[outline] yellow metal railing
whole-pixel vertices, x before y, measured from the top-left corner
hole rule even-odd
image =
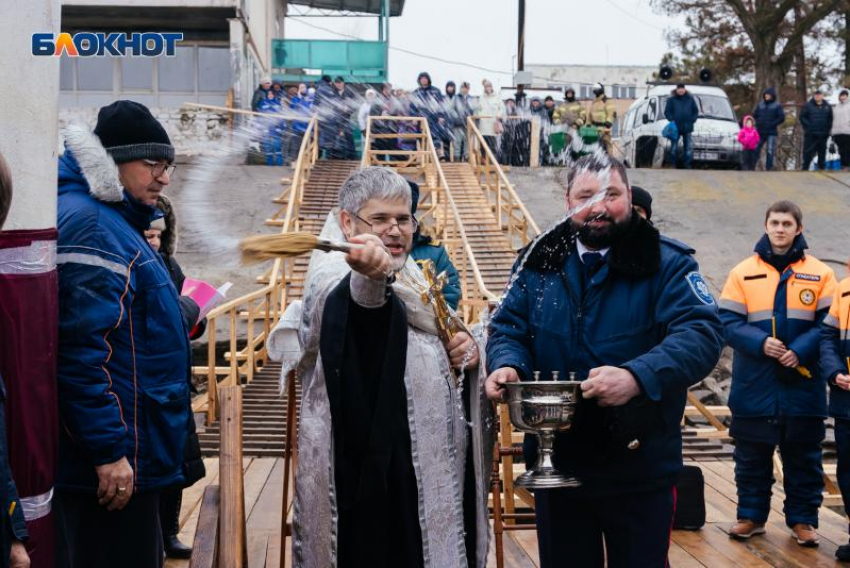
[[[243,377],[249,382],[253,379],[255,371],[267,362],[266,340],[288,302],[288,281],[294,270],[294,259],[277,259],[264,277],[265,285],[258,290],[227,302],[211,311],[207,316],[208,352],[206,367],[194,367],[195,375],[205,376],[207,380],[207,398],[199,397],[193,404],[193,410],[198,411],[205,409],[207,425],[214,422],[220,410],[218,391],[221,386],[240,385]],[[308,123],[290,184],[275,201],[282,204],[280,210],[269,220],[269,224],[281,227],[281,232],[297,231],[299,211],[309,173],[318,158],[318,122],[314,119],[304,119]],[[227,329],[228,348],[220,358],[217,344],[217,334]],[[227,365],[216,366],[222,358]]]
[[[478,177],[492,207],[498,224],[507,235],[512,244],[523,246],[540,233],[539,228],[515,191],[491,149],[476,125],[475,119],[481,117],[469,117],[467,121],[467,142],[469,150],[469,162]]]

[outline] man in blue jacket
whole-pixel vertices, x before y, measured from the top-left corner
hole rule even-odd
[[[448,117],[444,104],[444,97],[440,90],[432,85],[430,74],[423,72],[417,77],[418,88],[413,91],[411,98],[411,112],[413,116],[425,117],[428,122],[434,144],[440,147],[437,154],[442,158],[449,159],[450,128]]]
[[[57,567],[157,567],[163,564],[163,544],[158,518],[160,489],[183,483],[182,463],[191,411],[187,376],[191,367],[188,331],[180,312],[178,293],[160,256],[148,245],[143,233],[160,214],[154,207],[173,170],[174,150],[164,129],[145,106],[131,101],[119,101],[100,109],[94,134],[82,125],[70,125],[65,133],[66,150],[59,163],[58,231],[59,315],[58,383],[61,421],[55,504],[57,519]]]
[[[772,87],[768,87],[763,94],[763,99],[756,107],[752,113],[760,139],[757,149],[757,160],[760,156],[763,146],[767,144],[767,150],[765,166],[765,171],[771,171],[774,165],[778,128],[785,122],[785,114],[781,104],[777,100],[776,90]]]
[[[826,148],[832,127],[833,119],[833,113],[831,105],[824,99],[823,94],[818,88],[813,96],[803,107],[800,113],[799,120],[804,130],[804,141],[802,170],[807,171],[816,154],[818,158],[818,169],[822,170],[826,169]]]
[[[570,220],[536,239],[523,254],[525,259],[492,319],[487,349],[489,375],[484,390],[492,400],[502,399],[502,383],[531,379],[536,370],[548,379],[555,370],[565,379],[572,372],[583,384],[574,429],[555,438],[555,467],[575,474],[583,484],[577,489],[557,489],[535,493],[541,566],[602,566],[606,558],[609,566],[665,566],[675,502],[675,486],[682,464],[680,423],[689,387],[708,375],[718,360],[722,346],[721,327],[715,304],[688,246],[662,236],[633,210],[625,166],[602,152],[580,158],[566,180]],[[524,448],[527,463],[534,463],[536,446],[528,436]]]
[[[673,165],[678,167],[678,149],[679,139],[682,139],[683,151],[683,165],[685,169],[691,169],[693,158],[693,146],[692,135],[699,112],[695,99],[686,89],[684,84],[678,84],[676,88],[666,102],[664,114],[668,121],[675,123],[678,133],[676,140],[671,142],[670,160]]]

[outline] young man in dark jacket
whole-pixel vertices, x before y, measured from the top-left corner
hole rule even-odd
[[[158,517],[160,491],[185,481],[182,464],[191,415],[190,393],[186,378],[190,371],[189,331],[183,320],[177,293],[159,256],[148,244],[142,234],[160,214],[155,207],[159,195],[169,183],[175,152],[163,127],[143,105],[130,101],[118,101],[100,110],[94,134],[82,125],[70,125],[65,132],[66,151],[59,162],[58,207],[59,334],[57,375],[62,426],[59,430],[59,462],[54,500],[56,516],[58,565],[69,568],[160,567],[163,561],[163,546]]]
[[[411,113],[415,116],[420,116],[427,119],[433,142],[438,147],[438,155],[447,159],[450,139],[448,119],[444,103],[444,98],[440,90],[432,85],[430,74],[423,72],[417,77],[418,88],[413,91],[411,98]]]
[[[746,539],[765,532],[764,526],[770,511],[774,451],[778,445],[782,457],[785,493],[784,518],[799,545],[817,546],[818,511],[822,500],[823,474],[821,462],[821,443],[825,435],[826,395],[824,380],[818,365],[819,325],[826,315],[833,300],[835,278],[831,268],[805,252],[807,245],[802,233],[802,213],[797,205],[781,200],[770,207],[765,214],[765,233],[755,247],[755,253],[733,268],[723,289],[720,302],[720,314],[724,324],[726,341],[735,351],[729,405],[732,415],[731,435],[735,440],[735,473],[738,496],[737,523],[729,530],[731,538]]]
[[[668,99],[665,106],[664,115],[668,121],[675,123],[678,133],[677,139],[671,142],[670,161],[674,166],[678,167],[678,149],[679,139],[682,139],[683,151],[683,168],[688,169],[692,168],[693,154],[693,148],[692,135],[695,123],[699,115],[699,111],[695,99],[686,89],[684,84],[679,84]]]
[[[843,279],[836,287],[829,313],[824,319],[821,328],[820,357],[820,367],[829,387],[829,402],[828,413],[834,420],[834,431],[837,454],[837,480],[844,504],[845,514],[850,514],[850,277]],[[838,560],[846,562],[850,561],[850,543],[838,547],[835,554]]]
[[[556,370],[564,380],[572,373],[582,382],[574,429],[555,438],[555,468],[575,474],[583,484],[576,489],[552,489],[535,494],[541,566],[602,566],[606,557],[609,566],[665,566],[675,502],[675,485],[682,466],[681,420],[689,387],[707,375],[718,361],[722,345],[722,329],[715,304],[689,246],[662,236],[634,211],[625,168],[620,161],[599,152],[580,158],[567,178],[567,203],[571,219],[534,241],[522,254],[526,257],[491,321],[487,351],[488,371],[484,392],[493,400],[502,399],[503,383],[530,379],[537,370],[547,379]],[[536,439],[527,436],[524,446],[526,463],[535,463]]]
[[[763,94],[763,99],[756,107],[752,113],[760,139],[756,152],[756,161],[760,157],[763,146],[767,145],[767,152],[765,166],[765,171],[773,170],[778,130],[785,120],[785,114],[781,104],[777,100],[776,90],[772,87],[768,87]]]
[[[816,90],[812,98],[804,106],[800,113],[799,120],[804,129],[803,170],[807,172],[815,155],[818,157],[818,169],[822,170],[826,169],[826,146],[832,128],[833,114],[831,105],[825,101],[821,90]]]

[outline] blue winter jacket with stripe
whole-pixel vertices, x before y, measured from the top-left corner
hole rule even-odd
[[[83,126],[73,125],[66,130],[66,151],[59,161],[58,209],[59,341],[57,373],[61,422],[57,487],[94,492],[98,484],[95,467],[126,457],[134,470],[137,491],[152,490],[183,482],[182,463],[191,411],[187,378],[190,365],[189,337],[178,303],[178,295],[160,255],[149,246],[143,234],[157,214],[156,210],[126,195],[119,181],[117,168],[96,137]]]

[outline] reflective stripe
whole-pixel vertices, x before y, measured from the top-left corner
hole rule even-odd
[[[112,261],[106,260],[99,256],[91,254],[79,253],[62,253],[57,255],[56,260],[57,264],[64,264],[71,263],[82,264],[90,266],[105,268],[114,272],[123,277],[127,275],[127,267]]]
[[[829,314],[824,318],[823,322],[824,324],[834,328],[839,328],[840,324],[839,320],[835,317],[830,314]]]
[[[49,272],[56,268],[56,241],[33,241],[29,246],[4,249],[0,250],[0,274],[22,275],[27,274],[37,274]]]
[[[28,522],[33,521],[46,516],[51,512],[52,507],[53,487],[47,492],[36,496],[20,498],[21,506],[25,520]]]
[[[750,323],[762,321],[769,320],[774,316],[772,310],[761,310],[763,311],[758,311],[747,314],[747,318]]]
[[[830,307],[833,302],[833,298],[830,294],[830,296],[821,298],[818,302],[816,309],[819,310]]]
[[[816,312],[813,310],[789,309],[787,311],[787,317],[790,319],[795,319],[807,321],[815,321]]]
[[[730,299],[725,298],[721,298],[718,303],[719,308],[728,310],[741,315],[747,315],[747,309],[744,303],[734,301]]]

